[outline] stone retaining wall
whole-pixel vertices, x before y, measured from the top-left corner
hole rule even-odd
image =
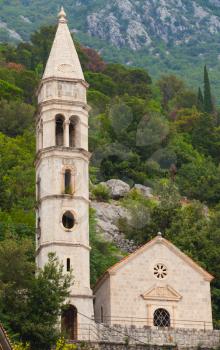
[[[95,349],[100,350],[162,350],[160,346],[144,345],[130,345],[122,343],[109,343],[103,342],[96,345]],[[169,347],[163,347],[163,350],[169,350],[176,349],[176,347],[171,347],[171,346]]]
[[[141,328],[132,327],[118,326],[111,327],[102,325],[98,325],[99,342],[106,343],[105,347],[100,349],[118,349],[123,349],[123,344],[136,345],[141,346],[140,349],[147,345],[157,346],[161,347],[162,346],[183,348],[198,348],[198,347],[210,349],[220,347],[220,330],[205,330],[183,329],[160,329],[143,327]],[[117,344],[121,343],[119,348],[117,348],[115,344],[113,347],[108,347],[107,342]]]

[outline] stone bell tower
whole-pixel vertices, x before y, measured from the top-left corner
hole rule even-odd
[[[72,268],[74,280],[71,290],[70,306],[62,317],[62,325],[70,338],[81,338],[83,324],[88,323],[88,319],[93,317],[93,299],[90,287],[90,273],[89,258],[90,254],[89,237],[89,183],[88,168],[90,155],[88,151],[88,109],[86,94],[88,86],[85,80],[76,50],[70,33],[67,24],[66,14],[62,8],[59,14],[59,23],[54,41],[41,83],[38,90],[38,112],[36,128],[37,136],[36,183],[37,201],[38,205],[37,210],[37,265],[42,268],[48,259],[48,253],[55,252],[58,258],[62,262],[67,274]]]

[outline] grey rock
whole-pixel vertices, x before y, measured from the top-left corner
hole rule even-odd
[[[116,199],[122,198],[123,197],[127,194],[128,194],[130,190],[130,186],[126,183],[120,180],[115,179],[111,179],[106,182],[103,182],[102,184],[107,186],[110,192],[110,194],[111,198]]]
[[[152,192],[152,188],[144,186],[144,185],[139,184],[135,184],[134,188],[140,191],[144,197],[148,198],[152,198],[153,196]]]
[[[132,252],[137,248],[133,241],[126,239],[124,233],[120,231],[118,223],[120,218],[128,217],[129,215],[128,211],[124,208],[117,204],[117,202],[113,203],[108,203],[92,201],[90,206],[95,209],[97,222],[97,229],[100,234],[107,240],[114,243],[117,247],[126,252]]]

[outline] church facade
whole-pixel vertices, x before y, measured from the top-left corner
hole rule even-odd
[[[158,234],[155,238],[139,249],[109,269],[97,283],[94,290],[96,296],[95,303],[95,317],[97,321],[112,325],[118,324],[131,325],[138,327],[148,326],[153,327],[189,328],[198,329],[209,330],[213,329],[212,318],[210,283],[213,277],[183,253],[171,243]]]
[[[37,153],[36,160],[36,197],[37,201],[36,220],[36,258],[38,267],[42,268],[47,262],[49,253],[55,253],[64,266],[66,273],[73,269],[74,281],[71,287],[71,294],[61,318],[61,328],[70,339],[84,339],[83,332],[87,324],[132,324],[136,326],[211,329],[212,325],[210,282],[213,277],[161,236],[159,236],[108,270],[96,285],[93,293],[90,287],[89,205],[89,164],[90,154],[88,150],[88,126],[89,108],[86,97],[88,85],[85,80],[77,53],[67,25],[66,15],[63,8],[59,14],[58,27],[52,48],[38,92],[38,112],[36,124]]]

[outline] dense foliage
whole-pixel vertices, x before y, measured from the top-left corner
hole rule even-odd
[[[75,32],[78,40],[87,45],[101,51],[104,58],[109,62],[119,62],[124,64],[147,68],[154,79],[158,79],[162,72],[174,73],[186,78],[190,85],[195,86],[199,84],[202,66],[207,63],[211,70],[213,85],[216,95],[220,93],[220,68],[219,53],[220,49],[219,30],[219,23],[220,9],[219,2],[215,0],[199,0],[174,2],[170,0],[153,2],[149,0],[138,2],[134,0],[128,0],[123,6],[120,1],[112,1],[106,6],[106,0],[65,0],[64,6],[68,16],[70,28]],[[32,1],[26,0],[16,0],[16,6],[14,0],[1,0],[0,5],[1,18],[0,35],[0,42],[15,42],[28,41],[32,33],[43,25],[55,23],[60,6],[60,0],[47,1],[39,0]],[[145,39],[149,36],[152,41],[147,43]]]
[[[154,236],[159,230],[179,247],[216,276],[212,290],[215,325],[220,327],[220,205],[220,132],[219,113],[211,96],[211,87],[206,66],[205,70],[204,89],[197,93],[189,88],[182,80],[172,75],[162,76],[160,80],[154,83],[146,71],[134,68],[127,68],[118,64],[105,64],[98,54],[90,49],[83,48],[76,43],[86,78],[90,85],[88,97],[91,106],[89,143],[92,154],[90,173],[94,197],[109,201],[109,195],[98,182],[111,178],[119,178],[131,184],[138,183],[151,186],[157,195],[153,200],[146,200],[138,192],[134,191],[120,203],[130,209],[132,214],[130,218],[119,223],[127,236],[140,244]],[[56,333],[53,327],[57,314],[51,312],[51,307],[58,311],[66,290],[57,290],[58,299],[48,301],[50,279],[46,269],[33,279],[34,259],[33,247],[35,228],[34,210],[35,204],[35,187],[34,164],[35,150],[34,113],[36,109],[34,94],[46,61],[54,32],[54,27],[46,27],[34,34],[30,43],[23,43],[16,47],[6,44],[0,46],[0,220],[0,259],[8,259],[7,265],[0,261],[0,316],[6,327],[16,338],[30,342],[32,349],[37,349],[36,342],[40,343],[42,348],[56,339]],[[116,248],[102,240],[96,231],[95,214],[92,210],[90,217],[91,257],[91,276],[92,284],[111,265],[120,257]],[[38,303],[39,297],[46,309],[33,310]],[[40,314],[45,312],[50,319],[46,317],[40,320]],[[25,303],[22,298],[25,291]],[[13,306],[7,307],[11,301]],[[50,324],[50,332],[46,332]],[[21,308],[23,301],[25,307]],[[16,298],[14,293],[20,296]]]

